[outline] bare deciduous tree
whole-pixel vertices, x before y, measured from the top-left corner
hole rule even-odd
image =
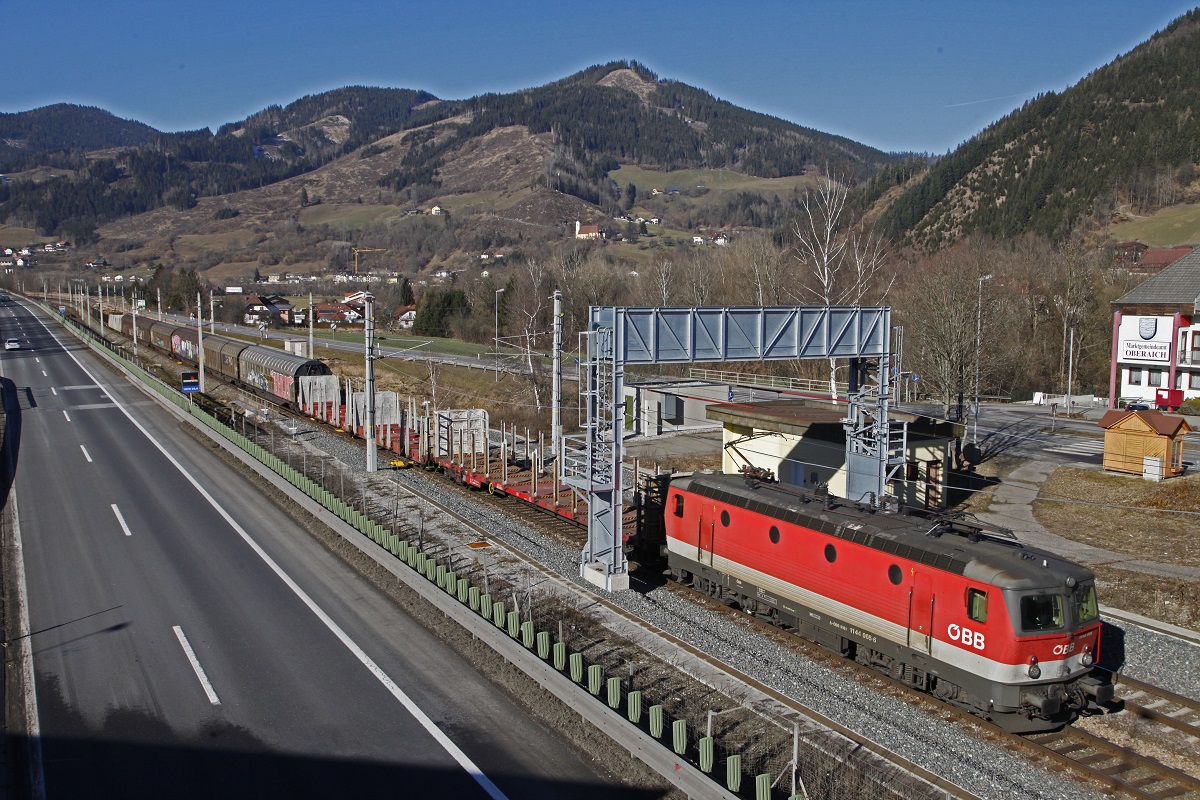
[[[793,224],[792,231],[795,238],[794,255],[809,279],[787,284],[786,291],[796,303],[815,303],[826,306],[859,305],[870,295],[881,301],[890,290],[894,277],[884,277],[884,269],[887,263],[887,251],[882,237],[863,225],[846,226],[842,218],[845,213],[848,189],[827,173],[822,176],[815,189],[807,192],[801,206],[801,213]],[[836,361],[830,358],[829,368],[830,392],[832,397],[837,398]]]
[[[536,259],[530,259],[525,262],[516,291],[517,296],[510,301],[508,307],[511,317],[519,327],[522,351],[535,408],[540,413],[542,409],[542,384],[544,380],[542,365],[539,359],[535,359],[535,350],[540,347],[548,325],[550,282],[552,271],[549,265]]]

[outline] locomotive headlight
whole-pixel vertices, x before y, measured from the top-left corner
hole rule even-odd
[[[1038,663],[1038,660],[1036,656],[1030,656],[1030,663],[1027,672],[1028,676],[1032,679],[1038,679],[1041,675],[1041,669]]]
[[[1084,649],[1085,650],[1081,657],[1081,662],[1083,666],[1088,667],[1092,666],[1095,660],[1094,654],[1090,646]]]

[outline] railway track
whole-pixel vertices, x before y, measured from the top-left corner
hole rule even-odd
[[[1200,701],[1179,695],[1123,675],[1118,675],[1114,678],[1120,694],[1119,702],[1125,712],[1163,725],[1183,733],[1200,748]]]
[[[791,643],[807,657],[860,674],[866,680],[893,688],[897,694],[928,704],[928,712],[956,717],[968,727],[974,725],[1008,749],[1025,752],[1034,760],[1041,759],[1112,791],[1143,800],[1174,798],[1200,798],[1200,780],[1099,736],[1071,727],[1057,732],[1022,736],[1010,733],[969,713],[918,693],[886,675],[832,653],[761,620],[755,620],[764,633]],[[1200,737],[1200,703],[1178,696],[1122,676],[1119,684],[1125,687],[1124,711],[1163,724],[1190,736]],[[443,486],[454,493],[497,509],[553,538],[577,545],[587,536],[585,527],[507,496],[496,497],[464,486],[446,477]],[[731,672],[747,684],[858,743],[869,746],[869,741],[822,715],[658,629],[652,634],[665,637],[677,646],[727,672]],[[481,536],[499,544],[490,531],[411,484],[404,488]],[[970,796],[948,782],[895,754],[879,754],[955,796]],[[746,620],[746,615],[698,591],[683,587],[674,587],[704,604]],[[644,625],[638,618],[604,599],[595,600],[600,604],[638,626]],[[560,576],[534,564],[534,568],[565,585]]]
[[[1039,748],[1042,755],[1067,768],[1086,773],[1088,777],[1124,795],[1145,800],[1164,800],[1168,798],[1200,798],[1200,780],[1106,739],[1073,727],[1069,727],[1057,732],[1028,735],[1023,737],[1026,742]]]
[[[970,713],[915,691],[903,683],[871,668],[840,656],[761,620],[755,620],[757,626],[766,634],[781,638],[806,657],[855,674],[864,682],[886,687],[896,695],[925,706],[929,713],[953,717],[966,727],[974,727],[983,735],[1013,751],[1028,753],[1031,758],[1044,760],[1115,793],[1141,800],[1200,799],[1200,779],[1148,756],[1098,735],[1070,726],[1055,732],[1036,734],[1013,734]],[[1125,687],[1121,701],[1114,703],[1115,713],[1125,712],[1166,726],[1185,735],[1200,752],[1200,702],[1120,675],[1117,689]],[[744,615],[697,590],[686,587],[675,587],[699,602],[735,615]]]
[[[1072,727],[1052,733],[1017,736],[983,721],[969,713],[921,695],[885,675],[832,654],[760,620],[765,632],[793,641],[808,657],[819,655],[824,662],[837,664],[894,687],[910,698],[915,695],[932,707],[986,728],[1011,749],[1025,749],[1123,795],[1145,799],[1200,798],[1200,780],[1104,738]],[[664,638],[696,657],[728,673],[780,703],[799,712],[921,778],[954,797],[974,797],[948,781],[894,753],[877,748],[873,743],[821,714],[661,630],[647,627],[639,618],[602,598],[592,597],[593,601],[657,637]],[[1124,711],[1171,728],[1200,743],[1200,703],[1122,676],[1118,683],[1127,689],[1122,699]],[[478,501],[487,499],[488,504],[562,541],[580,542],[586,535],[585,529],[571,521],[507,497],[492,497],[448,480],[456,492]],[[476,533],[521,556],[495,539],[487,529],[410,485],[404,488]],[[739,613],[695,590],[680,589],[713,605]],[[569,586],[560,576],[535,564],[530,565],[556,582]],[[278,414],[304,420],[305,415],[277,409]]]
[[[866,748],[880,758],[932,785],[949,797],[965,800],[978,800],[978,796],[965,790],[939,775],[918,765],[899,754],[885,750],[863,736],[731,666],[667,632],[646,623],[636,615],[600,596],[588,593],[588,600],[640,629],[645,635],[659,638],[770,698],[779,704],[812,720],[817,727],[843,736],[859,748]],[[485,539],[523,561],[532,569],[571,592],[579,592],[578,588],[557,573],[525,558],[523,554],[497,539],[492,531],[411,484],[405,484],[405,490],[456,521],[481,539]],[[539,530],[551,527],[550,535],[577,543],[587,534],[579,526],[540,510],[524,506],[510,498],[489,498],[491,507],[512,514],[518,521],[526,523],[534,522]],[[456,493],[467,494],[479,501],[485,493],[473,492],[458,484],[453,484]]]

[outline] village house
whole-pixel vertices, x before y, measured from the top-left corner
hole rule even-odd
[[[1156,274],[1185,256],[1193,250],[1189,245],[1169,248],[1148,248],[1143,251],[1135,266],[1130,268],[1133,272]]]
[[[352,307],[344,303],[317,303],[315,307],[315,323],[320,324],[351,324],[361,320],[361,315]]]
[[[243,320],[244,324],[250,324],[269,323],[276,319],[283,324],[288,325],[300,324],[295,321],[294,306],[279,295],[242,294],[226,301],[244,304]]]
[[[410,330],[413,326],[415,321],[417,305],[407,305],[397,309],[394,315],[393,322],[393,327],[405,330]]]
[[[256,294],[245,294],[242,299],[244,304],[243,323],[253,325],[267,321],[272,315],[270,307]]]
[[[598,225],[582,225],[580,221],[576,219],[575,226],[575,239],[580,240],[597,240],[603,237]]]

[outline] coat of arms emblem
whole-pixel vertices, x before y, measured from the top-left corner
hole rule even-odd
[[[1143,340],[1149,340],[1153,339],[1156,333],[1158,320],[1153,317],[1139,317],[1138,331],[1140,336]]]

